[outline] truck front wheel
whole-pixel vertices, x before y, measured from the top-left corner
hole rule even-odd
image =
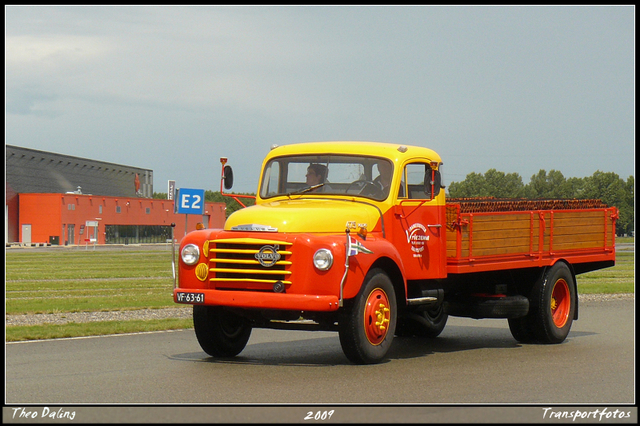
[[[194,327],[197,339],[202,349],[208,354],[215,357],[232,357],[240,353],[245,347],[249,339],[252,330],[251,325],[247,319],[236,314],[219,307],[198,305],[193,305],[193,317]]]
[[[564,263],[558,262],[545,272],[541,279],[534,285],[530,298],[530,311],[527,316],[509,320],[509,324],[513,337],[524,343],[535,341],[542,343],[562,343],[566,338],[572,325],[577,302],[577,295],[575,281],[569,267]]]
[[[397,309],[395,292],[391,281],[385,272],[379,269],[374,269],[368,273],[351,309],[345,313],[339,324],[339,336],[342,349],[349,360],[357,364],[372,364],[380,362],[385,356],[392,343],[397,321]]]

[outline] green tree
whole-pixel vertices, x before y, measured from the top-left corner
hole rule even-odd
[[[205,190],[205,201],[210,202],[221,202],[226,204],[226,215],[227,217],[232,213],[239,209],[243,208],[237,201],[232,198],[228,196],[223,195],[218,191]],[[245,206],[255,205],[255,199],[247,198],[239,198]],[[160,193],[154,192],[152,198],[157,199],[167,199],[167,193]],[[253,196],[256,194],[232,194],[235,195],[246,195]]]
[[[616,173],[597,171],[592,176],[582,179],[581,185],[575,185],[571,198],[592,199],[598,199],[608,205],[617,207],[619,211],[619,217],[616,223],[616,231],[617,235],[630,234],[634,229],[634,181],[633,176],[630,176],[626,183]]]
[[[584,193],[585,179],[573,177],[566,180],[567,189],[567,198],[576,198],[574,199],[586,198],[582,194]]]
[[[585,178],[584,190],[582,196],[588,199],[599,199],[610,206],[619,206],[625,200],[625,186],[624,182],[616,173],[596,171],[591,177]]]
[[[485,196],[492,196],[498,198],[521,198],[523,195],[524,187],[521,176],[516,173],[508,173],[500,172],[495,169],[490,169],[484,174],[485,182]]]
[[[480,197],[513,198],[518,198],[523,196],[524,187],[521,177],[516,173],[505,174],[504,172],[500,172],[495,169],[490,169],[484,175],[473,172],[467,175],[465,180],[461,182],[452,182],[449,186],[449,196],[453,198]]]
[[[575,189],[576,180],[567,181],[560,171],[552,170],[548,173],[542,169],[537,174],[532,176],[529,183],[525,188],[524,193],[525,197],[533,199],[538,198],[573,198]]]
[[[490,168],[485,174],[471,172],[460,182],[451,182],[448,187],[450,198],[486,197],[505,198],[517,198],[522,197],[534,199],[539,198],[564,199],[599,199],[607,205],[617,207],[619,211],[619,217],[616,224],[617,235],[630,234],[635,231],[635,201],[634,194],[635,182],[633,176],[629,176],[626,182],[615,173],[598,171],[589,177],[566,179],[560,171],[552,170],[548,172],[541,170],[531,177],[529,184],[523,185],[520,177],[517,173],[506,174]]]
[[[631,235],[631,233],[635,231],[635,214],[634,191],[635,185],[633,176],[629,176],[625,184],[625,194],[622,205],[618,206],[620,211],[620,219],[619,233],[624,234]]]
[[[222,194],[218,191],[205,190],[205,201],[214,202],[224,202],[226,205],[226,214],[227,218],[231,213],[243,208],[238,202],[231,197]],[[255,199],[241,197],[243,198],[239,198],[245,206],[250,206],[255,204]],[[232,194],[235,195],[244,195],[255,196],[255,194]]]
[[[455,198],[478,197],[485,196],[485,180],[483,175],[478,173],[472,172],[467,175],[464,181],[460,182],[451,182],[449,186],[449,193],[450,197]]]

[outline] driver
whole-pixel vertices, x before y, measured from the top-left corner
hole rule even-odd
[[[320,184],[325,182],[328,172],[327,168],[325,165],[313,163],[307,168],[306,183],[308,186],[312,186]],[[322,187],[312,190],[311,192],[322,190]]]

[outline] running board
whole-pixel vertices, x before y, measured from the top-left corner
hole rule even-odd
[[[438,301],[438,297],[421,297],[419,298],[407,299],[407,304],[411,306],[417,305],[421,305],[434,303]]]
[[[428,305],[436,304],[442,302],[444,299],[444,293],[443,289],[428,289],[420,291],[420,297],[412,298],[407,299],[407,305],[411,306]]]

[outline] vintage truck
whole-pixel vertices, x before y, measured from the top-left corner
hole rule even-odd
[[[351,362],[361,364],[377,363],[384,359],[395,335],[435,337],[443,331],[449,315],[476,318],[506,318],[513,337],[521,343],[563,343],[578,313],[576,275],[614,265],[616,208],[604,205],[598,200],[549,200],[445,199],[441,159],[435,151],[423,147],[361,142],[316,142],[273,147],[264,160],[255,205],[233,212],[222,229],[199,229],[186,235],[180,242],[173,296],[176,303],[193,305],[193,321],[198,342],[206,353],[215,357],[233,357],[245,348],[253,328],[336,330],[344,353]],[[221,191],[231,189],[234,172],[222,157]]]

